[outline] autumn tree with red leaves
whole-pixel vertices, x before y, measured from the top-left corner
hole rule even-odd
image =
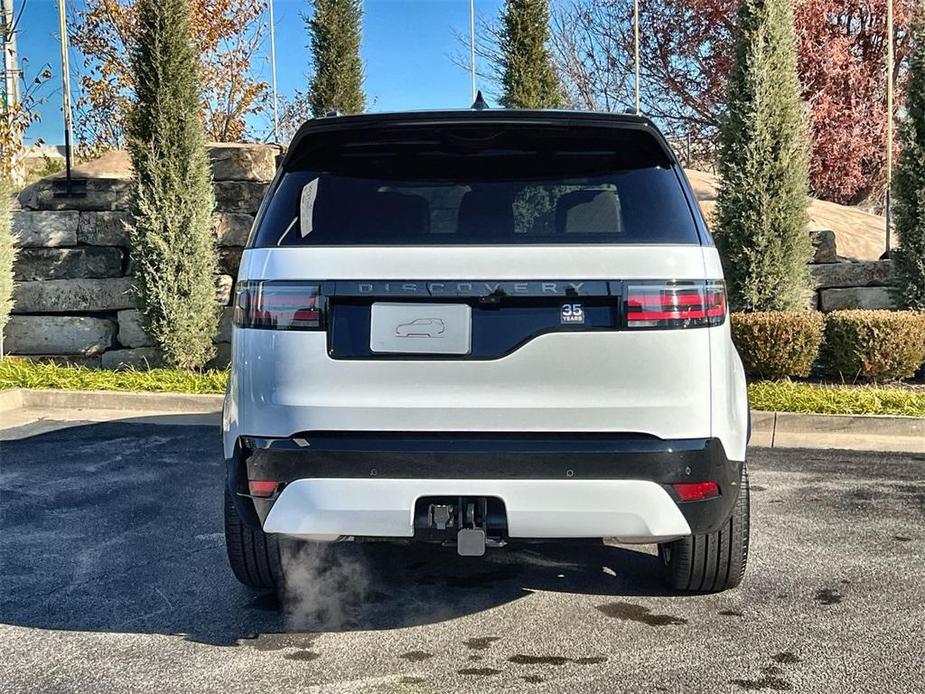
[[[884,188],[885,144],[885,0],[795,0],[794,25],[797,38],[798,64],[811,141],[810,178],[813,195],[851,205],[881,197]],[[737,0],[648,0],[640,4],[642,93],[643,111],[663,124],[670,135],[679,140],[691,135],[696,140],[713,143],[725,110],[724,91],[732,60]],[[575,107],[620,110],[632,105],[632,80],[625,78],[632,68],[632,4],[621,0],[571,0],[559,6],[553,20],[553,47],[559,69]],[[902,105],[905,91],[910,21],[918,0],[894,0],[895,19],[896,99]]]
[[[810,129],[813,147],[810,171],[813,191],[820,197],[846,204],[856,204],[881,197],[884,184],[886,128],[886,0],[805,0],[797,5],[795,20],[798,33],[798,54],[805,99],[809,106]],[[897,103],[902,103],[905,95],[906,77],[905,60],[908,56],[910,39],[909,25],[917,0],[894,0],[896,32],[894,73]]]
[[[679,135],[691,130],[703,131],[711,137],[715,135],[722,113],[727,77],[733,61],[733,37],[737,0],[648,0],[640,4],[641,97],[645,113],[660,120],[674,134]],[[633,49],[632,4],[623,0],[570,0],[554,6],[552,43],[555,59],[574,106],[586,109],[615,111],[633,107]]]

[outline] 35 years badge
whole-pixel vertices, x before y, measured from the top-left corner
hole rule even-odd
[[[585,321],[585,315],[583,309],[582,304],[578,303],[568,303],[562,305],[560,314],[561,324],[583,324]]]

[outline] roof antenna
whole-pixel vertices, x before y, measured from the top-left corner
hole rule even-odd
[[[479,111],[488,109],[489,107],[484,99],[481,91],[479,90],[477,94],[476,98],[470,109]]]

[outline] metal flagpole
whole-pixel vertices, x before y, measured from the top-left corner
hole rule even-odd
[[[893,0],[887,0],[887,16],[886,20],[887,46],[886,64],[887,80],[886,106],[887,114],[886,139],[886,185],[885,208],[885,255],[889,255],[891,248],[891,196],[893,153],[893,73],[894,53]]]
[[[0,12],[2,12],[3,34],[3,62],[4,84],[4,108],[9,110],[19,104],[19,77],[15,29],[14,24],[14,13],[13,0],[0,0]]]
[[[61,56],[62,96],[62,103],[65,125],[65,152],[66,174],[66,195],[71,195],[71,157],[72,123],[70,93],[68,47],[68,37],[67,33],[65,0],[58,0],[59,23]]]
[[[637,115],[641,113],[640,104],[640,60],[639,37],[639,0],[634,0],[634,51],[635,73],[635,110]]]
[[[472,102],[476,101],[477,93],[475,55],[475,17],[474,0],[470,0],[469,4],[470,24],[470,61],[471,83],[471,90]]]
[[[273,0],[268,0],[269,14],[269,24],[271,55],[271,69],[273,109],[273,124],[274,142],[279,143],[278,97],[277,84],[276,58],[275,41],[274,10],[274,5]]]
[[[3,92],[2,117],[7,120],[7,127],[10,127],[13,111],[20,102],[19,89],[21,73],[18,67],[17,38],[18,22],[14,12],[14,0],[0,0],[0,12],[2,12],[2,44]],[[11,142],[13,153],[4,164],[10,166],[6,173],[15,181],[21,181],[24,174],[24,168],[21,159],[14,153],[23,146],[22,133],[17,133],[16,128],[10,128],[10,133],[16,133],[15,142]],[[2,345],[0,345],[0,356],[2,356]],[[21,16],[24,5],[20,9]]]

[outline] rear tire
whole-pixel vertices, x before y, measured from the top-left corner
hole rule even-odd
[[[746,569],[749,545],[749,484],[747,470],[743,464],[737,501],[729,518],[717,532],[695,535],[659,545],[659,556],[662,561],[667,582],[676,590],[700,592],[718,592],[739,586]]]
[[[224,520],[227,555],[234,575],[243,584],[256,589],[281,590],[284,582],[279,539],[277,535],[264,533],[261,529],[252,529],[245,524],[237,513],[231,494],[226,487],[224,498]]]

